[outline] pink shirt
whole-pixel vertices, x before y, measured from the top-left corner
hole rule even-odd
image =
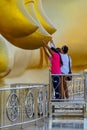
[[[51,73],[54,74],[61,74],[61,71],[60,66],[61,68],[60,61],[60,55],[58,53],[54,52],[53,54],[54,55],[49,57],[51,65]]]

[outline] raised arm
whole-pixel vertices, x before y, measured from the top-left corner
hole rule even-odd
[[[44,51],[47,56],[48,58],[49,56],[49,54],[46,49],[44,45],[43,47]]]
[[[53,40],[50,40],[50,47],[51,47],[55,48],[55,44],[54,44]]]
[[[53,56],[53,52],[50,47],[45,43],[45,41],[43,41],[43,47],[46,54],[49,57],[50,56],[49,53]],[[48,49],[49,53],[47,52]],[[46,50],[47,49],[47,50]]]

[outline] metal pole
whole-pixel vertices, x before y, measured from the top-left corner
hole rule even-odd
[[[84,118],[87,118],[87,72],[84,72],[84,79],[85,77],[84,82],[84,97],[85,99],[84,98],[85,102],[84,115]]]

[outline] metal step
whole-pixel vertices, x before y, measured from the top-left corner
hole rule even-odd
[[[71,103],[73,102],[52,102],[50,103],[51,105],[50,104],[51,110],[51,115],[54,116],[82,116],[83,118],[84,114],[84,102],[79,102],[81,103],[75,102]]]
[[[67,108],[63,109],[60,109],[62,108],[58,109],[53,109],[52,111],[52,115],[58,116],[56,115],[61,116],[59,115],[63,116],[62,115],[66,116],[64,115],[69,116],[69,115],[72,116],[83,116],[84,114],[84,112],[82,108],[80,109],[70,109],[72,108],[68,109]]]
[[[83,117],[83,113],[71,112],[60,112],[56,113],[52,113],[52,116],[56,116],[54,117],[61,116],[67,116],[67,117],[71,116],[74,117],[72,116],[78,117],[79,116]]]
[[[75,118],[71,119],[62,119],[58,118],[60,119],[52,119],[52,121],[50,121],[50,130],[83,130],[84,128],[84,121],[81,119],[73,119]]]

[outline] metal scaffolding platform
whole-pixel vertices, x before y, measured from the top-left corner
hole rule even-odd
[[[69,99],[65,98],[55,99],[55,92],[52,83],[52,79],[50,74],[50,83],[48,84],[10,84],[5,86],[3,85],[0,89],[0,129],[5,130],[13,130],[17,128],[19,130],[55,130],[53,129],[65,130],[67,129],[72,130],[72,129],[76,130],[80,129],[81,130],[87,130],[87,74],[72,74],[72,80],[67,82],[68,89],[69,95]],[[60,77],[65,75],[58,75]],[[59,82],[57,87],[59,86],[60,82]]]

